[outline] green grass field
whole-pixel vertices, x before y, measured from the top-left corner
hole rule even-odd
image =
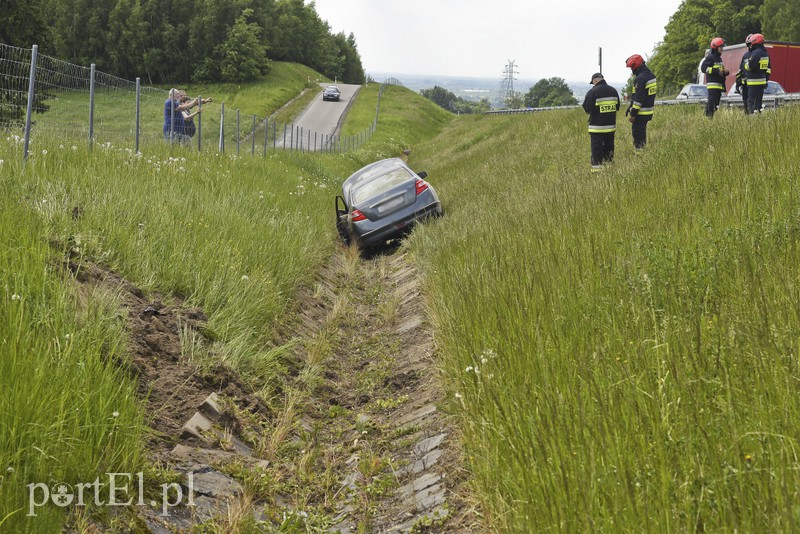
[[[383,95],[377,132],[365,146],[346,154],[279,154],[256,158],[173,152],[155,145],[140,157],[114,146],[89,149],[55,138],[37,138],[28,165],[21,163],[21,145],[9,136],[0,137],[0,340],[0,418],[0,531],[56,532],[65,519],[62,509],[42,506],[39,518],[26,518],[27,483],[92,480],[99,473],[147,468],[142,449],[144,415],[130,380],[107,362],[125,346],[115,295],[82,293],[60,267],[68,251],[112,267],[144,290],[183,295],[206,311],[217,342],[214,354],[269,394],[282,375],[271,343],[273,328],[300,285],[309,281],[338,244],[333,224],[333,197],[343,178],[366,163],[409,149],[412,168],[426,170],[444,203],[446,217],[416,230],[406,244],[421,272],[450,400],[447,407],[458,419],[476,497],[489,532],[588,531],[662,532],[707,531],[774,532],[800,529],[800,464],[798,460],[800,333],[800,196],[798,174],[800,108],[789,107],[752,117],[724,109],[708,121],[697,106],[657,108],[645,153],[634,155],[629,128],[620,115],[616,161],[600,174],[591,174],[585,116],[580,109],[507,116],[451,116],[404,88],[390,87]],[[353,108],[345,132],[359,132],[373,120],[378,86],[368,85]],[[77,205],[84,216],[70,216]]]

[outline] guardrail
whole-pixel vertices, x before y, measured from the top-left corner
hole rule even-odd
[[[763,98],[763,106],[767,108],[775,108],[785,104],[792,104],[800,102],[800,93],[786,93],[782,95],[765,95]],[[580,108],[580,105],[572,105],[570,106],[562,106],[531,108],[492,110],[484,112],[483,114],[520,114],[563,109],[571,109]],[[707,100],[703,99],[682,99],[656,100],[655,105],[667,106],[672,105],[705,105]],[[721,98],[720,106],[724,105],[729,107],[742,106],[741,95],[732,96],[726,95]]]

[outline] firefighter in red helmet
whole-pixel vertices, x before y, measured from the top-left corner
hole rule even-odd
[[[763,94],[767,84],[771,72],[770,59],[764,45],[765,40],[763,34],[757,33],[751,36],[750,40],[751,48],[751,53],[745,64],[746,81],[748,88],[747,113],[751,114],[757,112],[761,112]]]
[[[708,92],[705,114],[709,117],[713,117],[714,113],[718,109],[722,93],[726,88],[726,77],[730,74],[722,62],[721,53],[725,45],[725,41],[721,37],[716,37],[710,41],[710,50],[706,55],[701,65],[701,70],[706,76],[706,85]]]
[[[736,91],[741,94],[744,112],[748,114],[748,107],[747,103],[748,97],[748,87],[746,81],[746,75],[745,66],[751,54],[751,42],[752,34],[750,34],[746,37],[745,42],[747,48],[742,57],[740,62],[739,69],[736,75]]]
[[[635,151],[643,149],[646,143],[646,131],[647,123],[653,118],[657,85],[656,77],[646,65],[642,55],[635,54],[626,59],[626,65],[636,77],[633,84],[633,93],[630,105],[626,112],[632,125],[632,132]]]

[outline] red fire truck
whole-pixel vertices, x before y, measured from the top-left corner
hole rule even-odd
[[[764,45],[770,57],[771,69],[770,80],[780,83],[787,92],[792,93],[800,92],[800,43],[772,41],[765,41]],[[726,87],[729,94],[734,91],[735,79],[743,54],[747,51],[747,46],[743,43],[734,45],[725,46],[722,52],[722,60],[726,68],[730,73],[726,80]],[[705,77],[703,73],[699,79],[699,83],[705,83]]]

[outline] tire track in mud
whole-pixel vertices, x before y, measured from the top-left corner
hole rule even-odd
[[[300,311],[286,335],[301,340],[295,353],[297,382],[292,386],[297,390],[305,386],[307,393],[295,415],[304,431],[295,436],[306,455],[312,450],[316,462],[297,461],[293,476],[299,479],[327,480],[327,487],[297,488],[294,497],[286,496],[284,504],[297,510],[310,504],[320,504],[332,511],[329,532],[481,532],[474,509],[466,496],[466,481],[455,424],[439,407],[445,397],[434,360],[435,340],[426,316],[420,279],[408,254],[396,249],[365,259],[352,247],[339,249],[321,274],[316,285],[299,296]],[[309,500],[307,495],[317,492],[317,498]]]

